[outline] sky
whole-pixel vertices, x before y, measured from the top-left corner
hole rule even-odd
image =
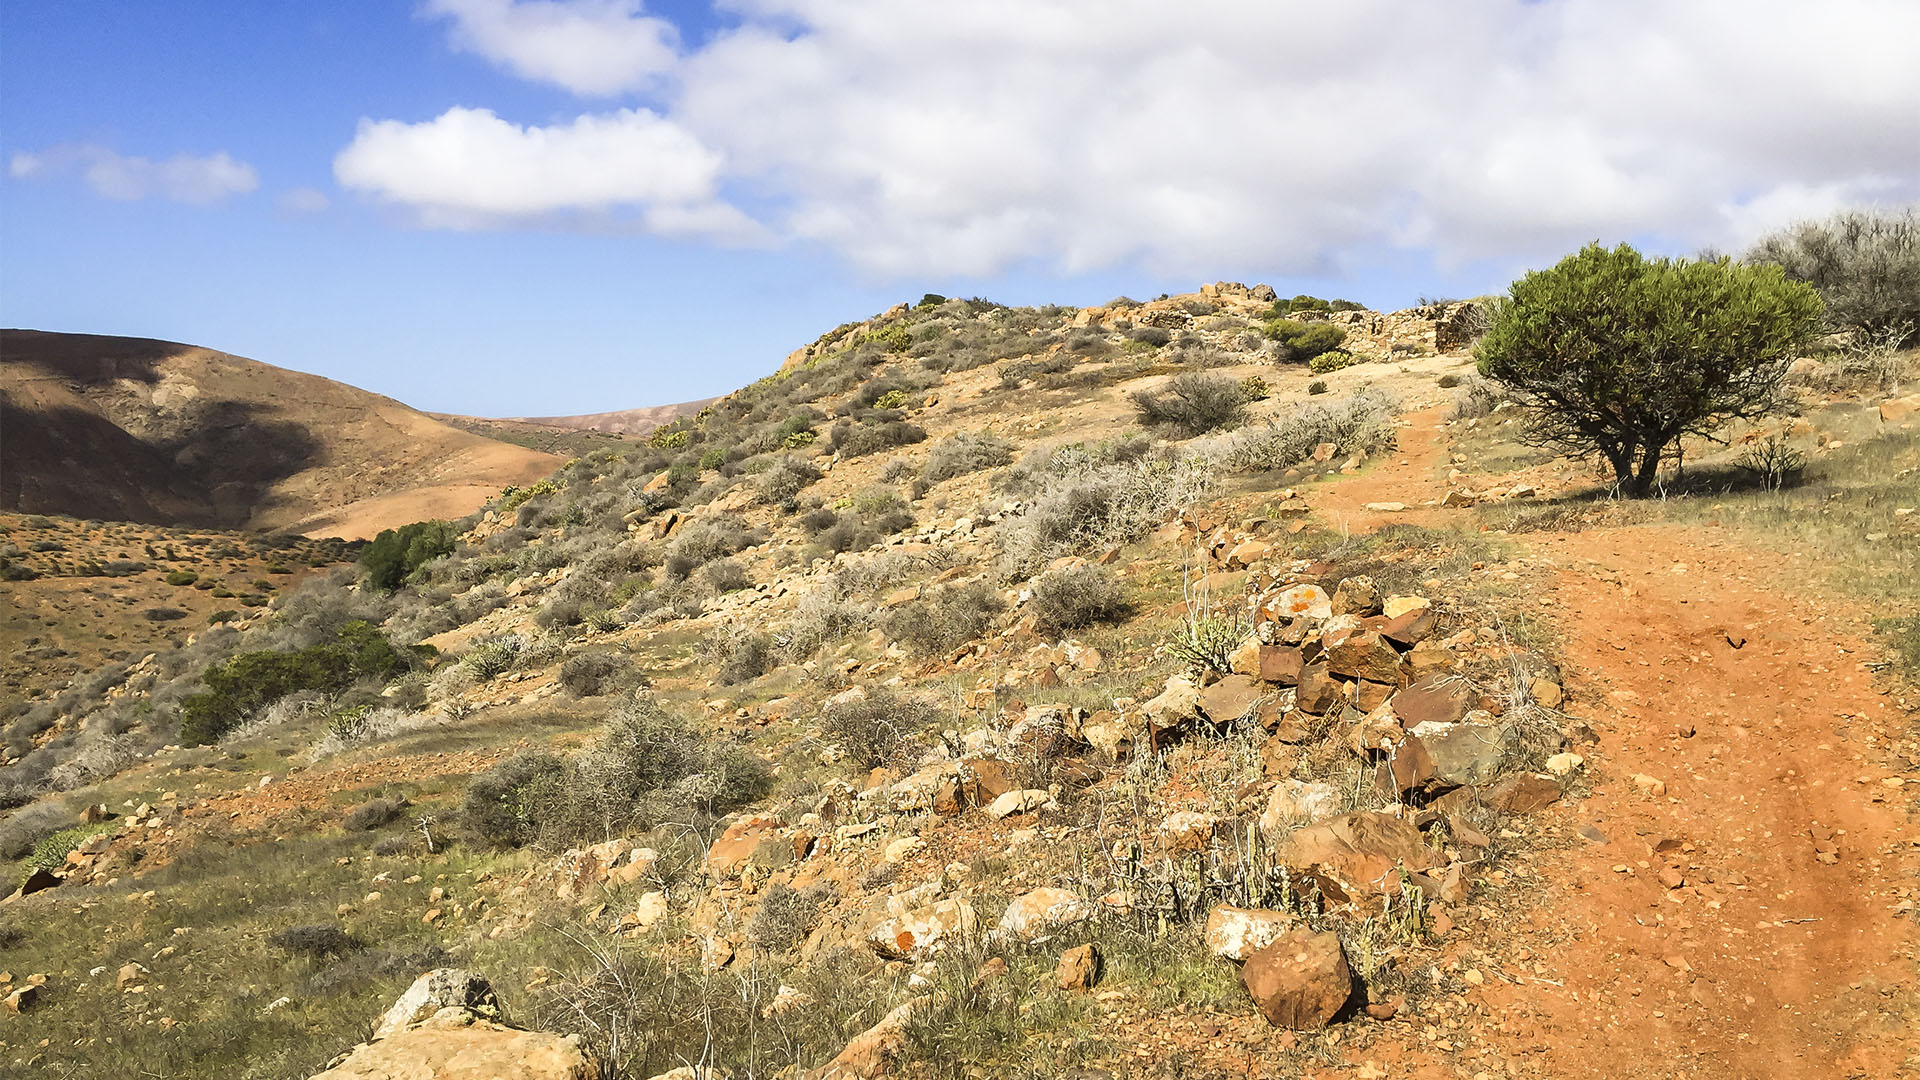
[[[1594,239],[1669,254],[1740,250],[1763,231],[1844,208],[1920,200],[1920,3],[1915,0],[1186,0],[723,0],[174,0],[163,3],[0,0],[0,325],[176,339],[338,379],[432,410],[498,416],[599,412],[717,395],[761,377],[820,332],[928,293],[1079,306],[1232,280],[1399,309],[1426,297],[1481,295]]]

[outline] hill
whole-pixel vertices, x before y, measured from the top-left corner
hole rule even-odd
[[[684,416],[690,416],[721,399],[709,398],[689,402],[572,416],[530,417],[510,418],[515,422],[541,427],[623,434],[644,434]]]
[[[14,1070],[363,1077],[496,1052],[606,1076],[1301,1078],[1897,1076],[1920,1052],[1914,889],[1920,658],[1920,403],[1912,353],[1803,356],[1787,385],[1793,415],[1692,440],[1663,500],[1614,500],[1586,464],[1527,444],[1525,405],[1473,371],[1471,304],[1376,313],[1222,283],[1185,295],[1081,309],[928,302],[834,329],[713,407],[606,446],[390,550],[394,592],[311,551],[310,575],[211,627],[0,714],[0,850],[24,888],[0,913],[16,1009],[0,1052]],[[113,555],[239,584],[265,552],[202,552],[181,538],[3,519],[8,566],[55,576]],[[152,602],[114,578],[56,599],[89,612]],[[1751,453],[1787,444],[1800,458],[1789,482],[1754,477]]]
[[[529,482],[559,465],[557,457],[455,429],[389,398],[322,378],[195,346],[159,340],[9,329],[0,332],[0,510],[205,528],[266,530],[357,538],[422,517],[458,517],[507,486]]]

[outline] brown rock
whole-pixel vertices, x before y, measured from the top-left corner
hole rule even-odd
[[[1065,951],[1061,956],[1056,973],[1057,984],[1062,990],[1076,992],[1090,990],[1099,982],[1104,959],[1092,943],[1088,943]]]
[[[967,758],[960,762],[960,780],[958,786],[958,797],[964,806],[983,806],[1009,791],[1023,789],[1029,786],[1025,770],[1009,762],[990,758]]]
[[[1257,681],[1245,675],[1230,675],[1199,692],[1199,708],[1216,725],[1225,725],[1250,714],[1262,695],[1262,687]]]
[[[36,984],[29,984],[13,991],[5,997],[4,1002],[8,1011],[15,1014],[23,1013],[36,1005],[42,992],[40,986]]]
[[[1397,684],[1399,680],[1400,656],[1390,643],[1378,633],[1363,631],[1333,642],[1328,642],[1326,657],[1330,668],[1335,674],[1382,683]]]
[[[1272,1025],[1299,1030],[1324,1028],[1345,1006],[1352,993],[1352,975],[1337,934],[1300,929],[1251,954],[1241,972],[1242,981],[1260,1011]]]
[[[1406,727],[1412,728],[1424,723],[1456,723],[1463,719],[1475,704],[1475,694],[1466,679],[1442,675],[1426,675],[1416,679],[1394,697],[1394,708]]]
[[[1297,648],[1262,645],[1258,650],[1256,675],[1263,681],[1286,686],[1297,686],[1304,663],[1303,656]]]
[[[1550,777],[1535,774],[1521,773],[1506,778],[1484,790],[1481,796],[1488,805],[1505,813],[1524,814],[1539,810],[1559,800],[1562,794],[1561,786]]]
[[[1300,710],[1317,715],[1324,715],[1345,700],[1345,685],[1334,676],[1330,666],[1325,663],[1311,663],[1302,668],[1297,689],[1296,705]]]
[[[1345,578],[1337,588],[1331,600],[1333,615],[1349,614],[1362,616],[1379,614],[1382,603],[1382,595],[1372,579],[1364,574]]]
[[[15,897],[23,897],[61,885],[64,879],[43,868],[37,868],[28,874],[14,894]]]
[[[1529,682],[1528,689],[1536,704],[1548,709],[1558,709],[1564,701],[1564,690],[1555,680],[1540,676],[1535,676]]]
[[[1392,887],[1387,878],[1399,866],[1416,873],[1432,867],[1437,857],[1413,822],[1386,813],[1354,812],[1290,832],[1275,846],[1275,856],[1289,867],[1302,871],[1321,870],[1358,891],[1374,891]]]
[[[1404,648],[1411,648],[1426,640],[1436,628],[1437,618],[1430,607],[1420,607],[1405,612],[1388,620],[1379,631],[1383,637]]]
[[[1395,693],[1398,688],[1394,685],[1363,680],[1354,683],[1354,703],[1356,708],[1369,712],[1387,702]]]

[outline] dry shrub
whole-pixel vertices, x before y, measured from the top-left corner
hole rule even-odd
[[[940,589],[893,610],[883,618],[882,628],[889,638],[903,643],[921,655],[938,655],[947,653],[987,632],[1006,608],[1006,603],[996,590],[982,581]]]
[[[867,768],[891,765],[904,767],[911,765],[922,737],[942,719],[940,711],[928,700],[902,695],[887,687],[876,687],[853,699],[829,704],[822,714],[821,725],[823,734],[841,747],[853,761]]]
[[[1039,624],[1048,631],[1056,633],[1078,629],[1098,623],[1120,621],[1130,613],[1130,606],[1116,576],[1102,566],[1082,564],[1044,573],[1033,585],[1032,602]]]

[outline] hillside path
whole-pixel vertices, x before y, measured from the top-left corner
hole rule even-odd
[[[1868,669],[1867,611],[1820,588],[1812,561],[1748,547],[1720,528],[1656,524],[1513,536],[1518,561],[1532,563],[1545,587],[1529,598],[1558,632],[1571,715],[1593,727],[1598,743],[1582,747],[1591,793],[1547,810],[1582,830],[1575,847],[1533,855],[1524,872],[1535,891],[1498,919],[1512,929],[1486,945],[1487,982],[1468,996],[1481,1020],[1471,1038],[1436,1038],[1431,1028],[1400,1041],[1408,1076],[1472,1076],[1495,1055],[1512,1075],[1566,1077],[1888,1077],[1920,1075],[1920,996],[1916,996],[1916,878],[1920,841],[1913,808],[1920,775],[1891,767],[1893,743],[1914,737],[1916,724]],[[1442,494],[1448,438],[1437,410],[1413,415],[1396,456],[1308,496],[1328,522],[1362,531],[1391,521],[1472,526],[1471,511],[1418,507]],[[1367,512],[1367,502],[1405,502],[1406,512]]]

